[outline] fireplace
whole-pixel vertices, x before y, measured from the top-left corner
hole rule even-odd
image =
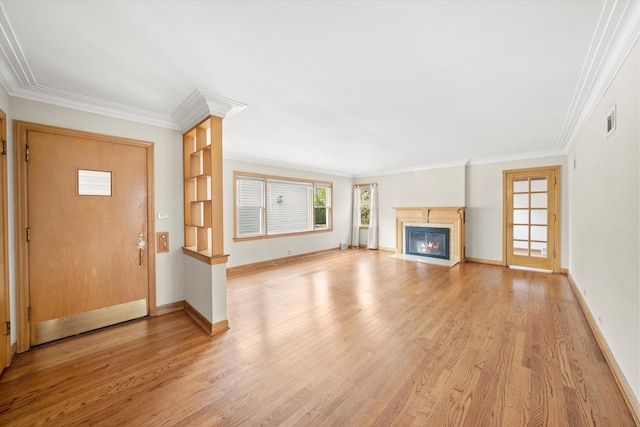
[[[449,243],[450,235],[450,229],[445,227],[407,226],[405,226],[405,254],[442,259],[450,259]]]
[[[458,263],[465,261],[465,207],[396,207],[396,235],[395,258],[452,267]],[[421,246],[412,248],[407,245],[408,238],[406,232],[407,227],[432,228],[447,235],[445,244],[448,249],[442,249],[442,242],[438,247],[439,259],[423,252],[429,252]],[[428,239],[425,245],[428,247]]]

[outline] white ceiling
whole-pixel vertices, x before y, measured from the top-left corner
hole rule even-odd
[[[1,55],[0,84],[12,95],[178,129],[176,110],[195,89],[246,104],[247,108],[224,120],[224,148],[226,157],[353,176],[361,176],[501,158],[566,152],[602,88],[638,32],[638,1],[575,0],[315,1],[114,1],[0,0]]]

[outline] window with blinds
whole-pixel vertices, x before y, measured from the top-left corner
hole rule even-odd
[[[236,179],[236,233],[238,237],[244,237],[259,236],[264,234],[264,180],[260,178],[238,176]]]
[[[305,183],[272,180],[267,179],[267,228],[268,234],[281,234],[295,232],[311,231],[311,197],[312,185]]]
[[[259,176],[235,172],[235,238],[248,238],[262,236],[276,236],[286,234],[330,230],[331,183],[315,183],[310,181],[294,180],[264,176]]]

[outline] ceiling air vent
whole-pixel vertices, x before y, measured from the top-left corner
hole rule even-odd
[[[607,115],[606,118],[606,128],[605,136],[608,137],[615,131],[616,127],[616,105],[614,105]]]

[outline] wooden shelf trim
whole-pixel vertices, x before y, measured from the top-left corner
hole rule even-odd
[[[222,118],[210,116],[183,135],[184,177],[184,211],[185,231],[184,252],[190,255],[209,263],[219,263],[221,258],[226,260],[228,256],[223,254],[222,185]]]

